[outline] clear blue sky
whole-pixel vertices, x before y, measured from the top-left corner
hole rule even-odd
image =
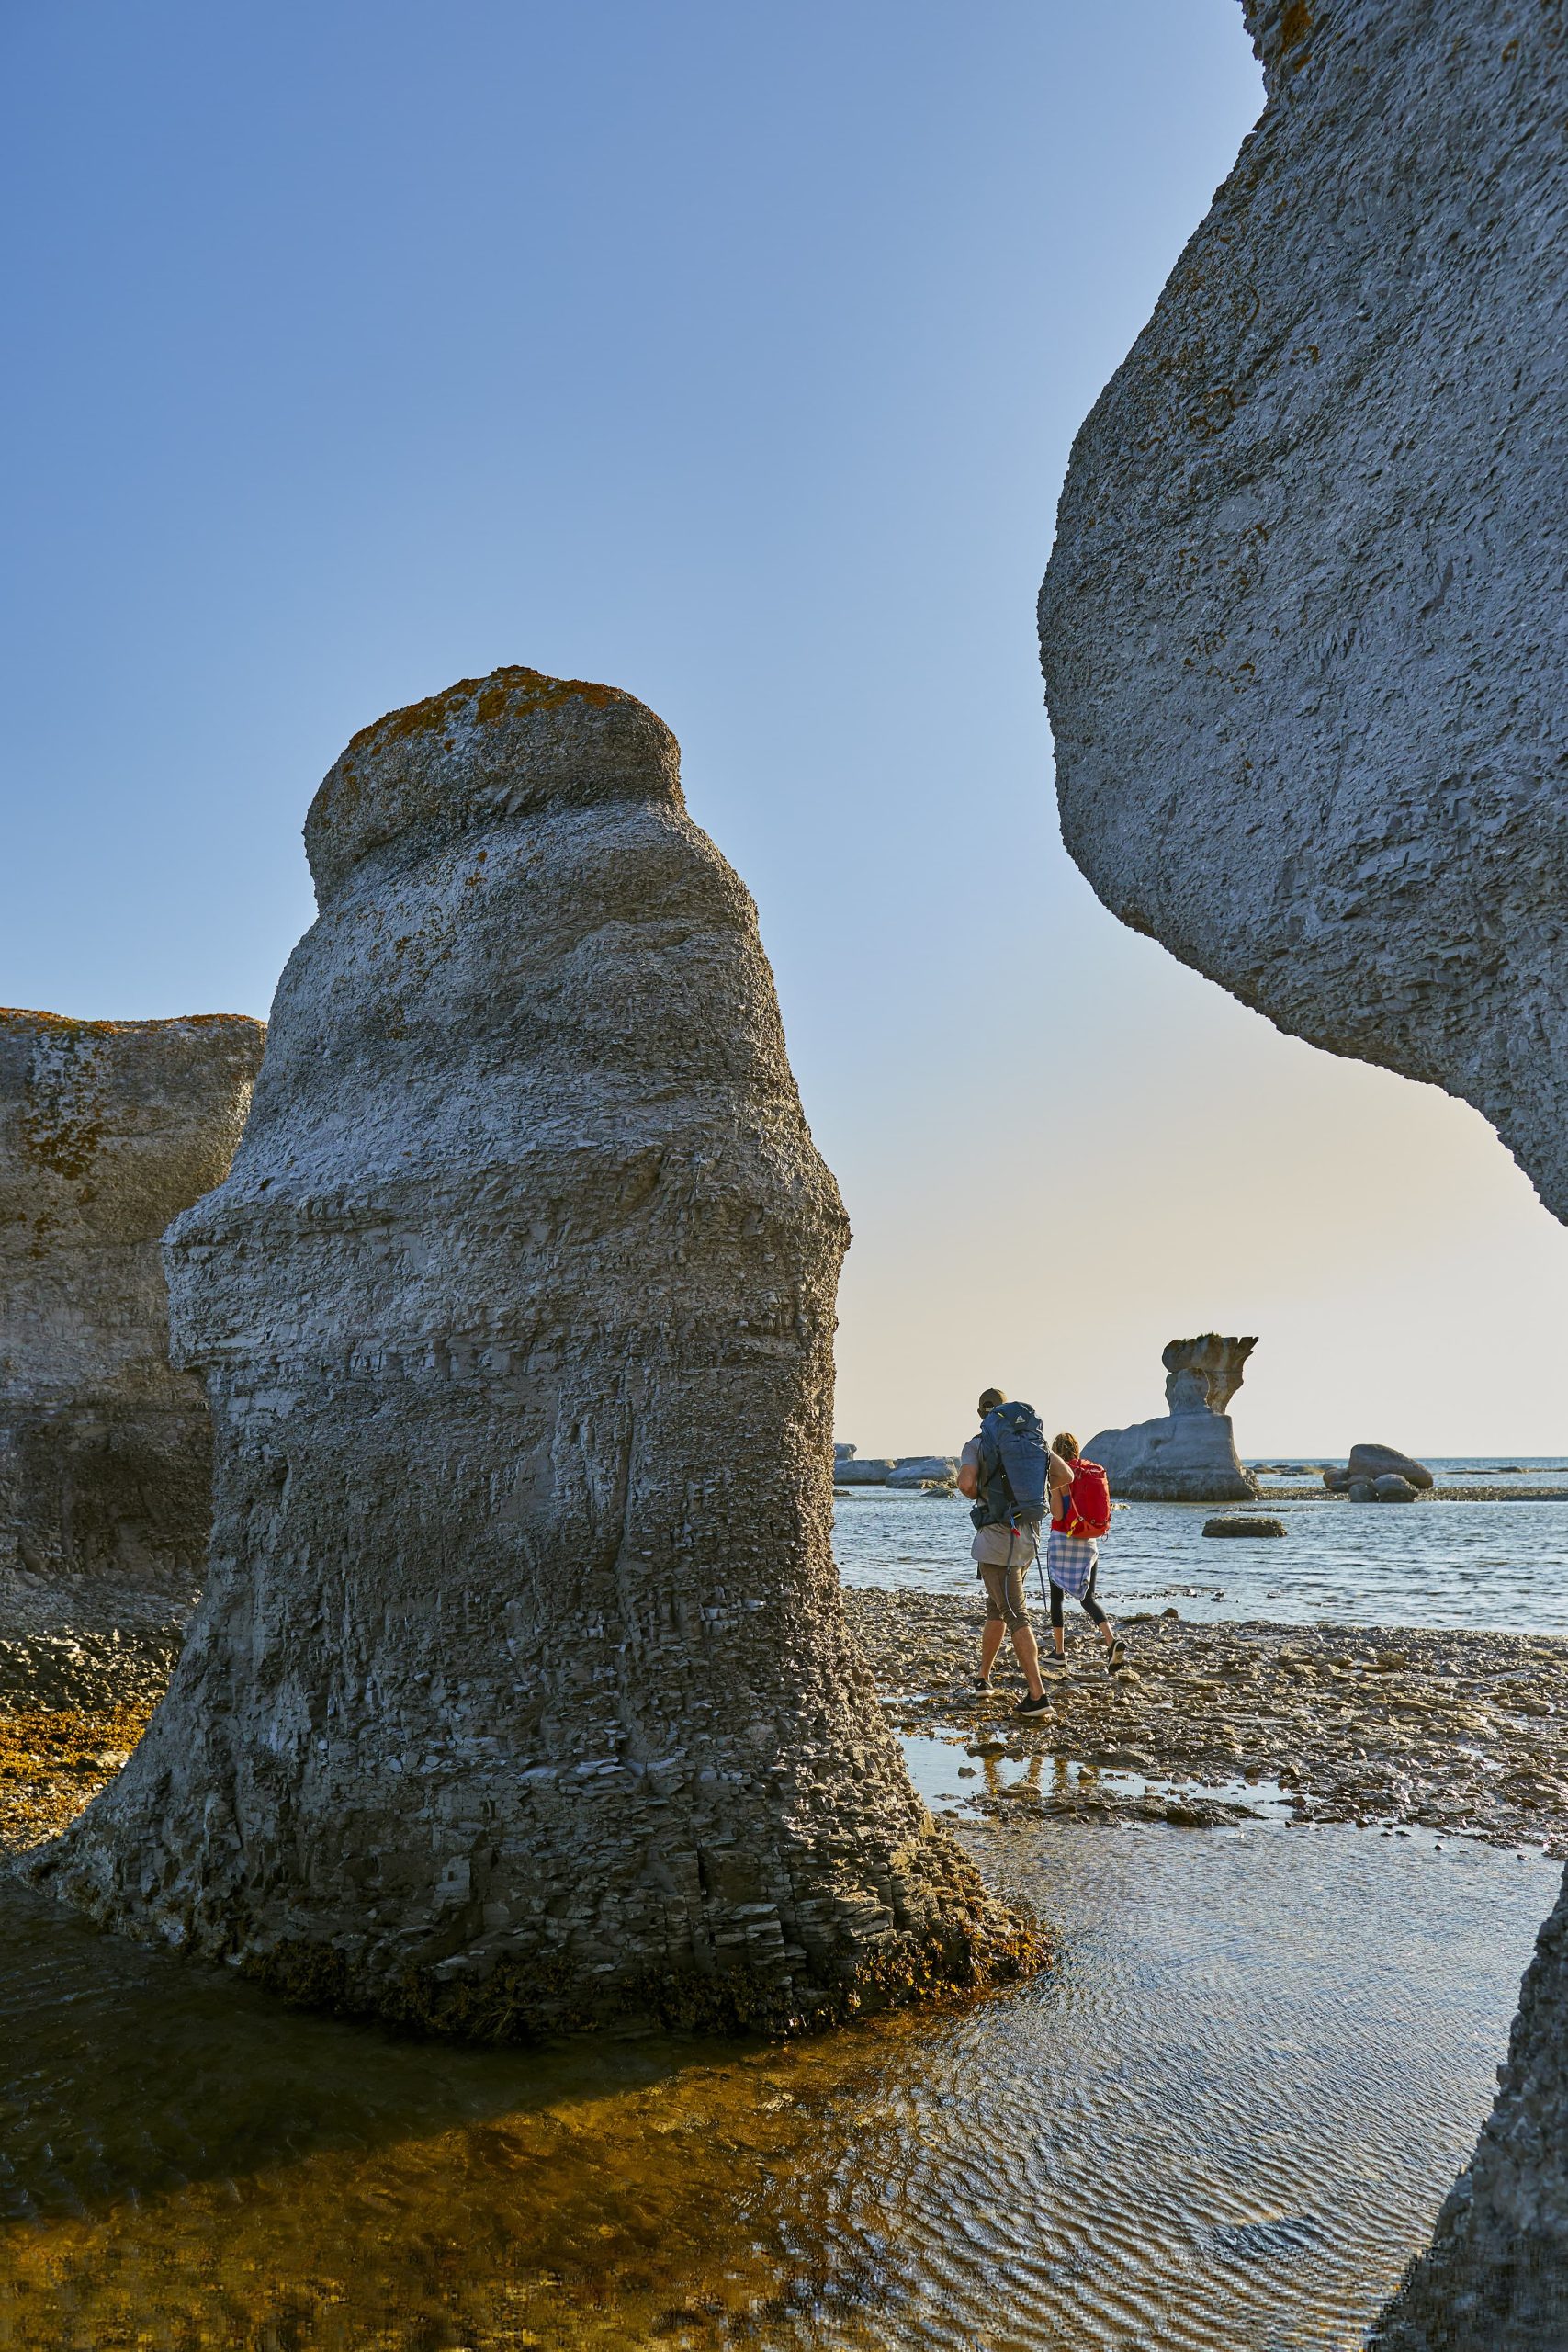
[[[948,1444],[982,1374],[1088,1423],[1156,1409],[1158,1345],[1183,1324],[1261,1331],[1238,1420],[1244,1443],[1567,1446],[1561,1378],[1529,1332],[1568,1296],[1562,1238],[1470,1113],[1286,1043],[1100,911],[1057,844],[1032,611],[1072,432],[1141,323],[1261,101],[1236,0],[845,0],[816,5],[244,0],[76,0],[5,15],[1,162],[12,362],[2,383],[7,546],[1,1000],[90,1016],[265,1010],[278,967],[312,911],[299,830],[312,787],[352,731],[380,711],[506,661],[614,681],[650,701],[682,740],[689,801],[757,895],[807,1108],[858,1232],[843,1295],[840,1431],[869,1447]],[[1443,1356],[1475,1345],[1508,1360],[1512,1385],[1464,1385]],[[999,1294],[990,1272],[998,1200],[1019,1241],[1020,1274]]]

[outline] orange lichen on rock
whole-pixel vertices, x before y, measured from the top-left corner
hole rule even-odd
[[[355,733],[346,748],[345,760],[374,744],[383,746],[397,740],[435,730],[448,724],[471,698],[479,723],[492,726],[518,703],[538,710],[558,709],[570,700],[580,700],[598,709],[634,699],[623,690],[590,681],[557,679],[523,665],[504,665],[485,678],[465,679],[424,700],[395,709]]]
[[[0,1715],[0,1852],[20,1852],[59,1834],[121,1769],[141,1736],[154,1702],[148,1701],[92,1711],[26,1709]]]

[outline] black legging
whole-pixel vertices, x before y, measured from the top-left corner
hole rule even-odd
[[[1080,1605],[1097,1628],[1106,1623],[1106,1613],[1100,1606],[1094,1595],[1098,1573],[1098,1559],[1091,1567],[1086,1589],[1080,1597]],[[1049,1585],[1050,1623],[1057,1630],[1063,1626],[1065,1596],[1062,1589],[1052,1579]]]

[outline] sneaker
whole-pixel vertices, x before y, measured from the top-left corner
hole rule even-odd
[[[1039,1670],[1043,1679],[1060,1679],[1066,1677],[1067,1671],[1066,1663],[1064,1657],[1054,1655],[1040,1661]]]
[[[1129,1676],[1132,1671],[1124,1643],[1121,1638],[1117,1637],[1110,1647],[1107,1656],[1107,1669],[1113,1676]]]
[[[1038,1698],[1027,1697],[1016,1704],[1013,1712],[1025,1715],[1032,1715],[1045,1710],[1051,1703],[1050,1692],[1043,1690]]]

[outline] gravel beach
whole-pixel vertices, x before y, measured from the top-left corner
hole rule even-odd
[[[961,1743],[974,1759],[969,1810],[1005,1815],[1028,1801],[1062,1818],[1148,1817],[1200,1826],[1241,1818],[1267,1795],[1302,1822],[1349,1822],[1464,1835],[1568,1858],[1568,1766],[1561,1744],[1568,1712],[1568,1640],[1475,1632],[1186,1622],[1173,1614],[1122,1619],[1135,1678],[1113,1681],[1085,1626],[1069,1626],[1068,1671],[1045,1714],[1021,1723],[1011,1711],[1024,1686],[1006,1648],[990,1695],[973,1688],[981,1605],[956,1596],[862,1588],[844,1591],[849,1621],[897,1730]],[[0,1638],[0,1851],[18,1851],[55,1833],[115,1774],[140,1736],[177,1657],[186,1607],[145,1592],[96,1594],[91,1625]],[[1010,1759],[1043,1768],[1006,1789],[986,1767]]]
[[[1010,1649],[1004,1649],[992,1694],[974,1689],[982,1607],[955,1596],[861,1588],[844,1594],[851,1623],[897,1730],[963,1740],[977,1765],[969,1808],[983,1813],[1014,1809],[1022,1798],[1061,1816],[1157,1818],[1202,1826],[1245,1816],[1267,1788],[1298,1822],[1344,1822],[1455,1833],[1568,1858],[1568,1765],[1561,1747],[1568,1709],[1568,1641],[1550,1636],[1444,1630],[1184,1623],[1174,1613],[1121,1619],[1135,1676],[1113,1680],[1087,1626],[1069,1625],[1067,1673],[1045,1714],[1021,1721],[1012,1711],[1024,1688]],[[990,1760],[1050,1758],[1054,1767],[1008,1789],[988,1786]]]

